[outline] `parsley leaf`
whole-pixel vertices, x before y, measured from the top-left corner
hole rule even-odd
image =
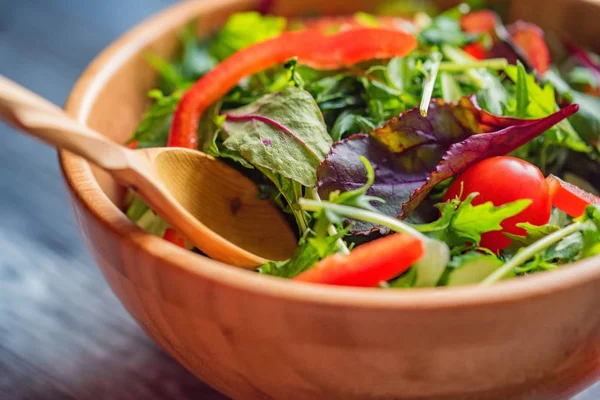
[[[441,212],[440,219],[428,224],[413,225],[414,228],[430,237],[443,241],[449,244],[455,254],[469,247],[478,246],[483,232],[498,231],[502,229],[501,223],[506,219],[518,214],[531,204],[531,200],[525,199],[506,204],[496,207],[490,202],[474,206],[471,202],[479,193],[472,193],[463,201],[456,199],[435,205]]]

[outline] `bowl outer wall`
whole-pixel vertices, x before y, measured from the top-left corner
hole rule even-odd
[[[486,288],[427,289],[402,292],[302,285],[229,267],[179,248],[138,230],[109,199],[119,196],[115,185],[79,157],[62,151],[60,157],[80,228],[99,266],[114,292],[134,318],[169,353],[212,386],[235,398],[378,398],[507,398],[506,395],[546,399],[562,395],[597,378],[600,342],[600,262],[597,257],[551,273],[518,279]],[[204,16],[204,31],[214,29],[232,11],[256,7],[255,1],[201,1],[184,2],[141,24],[103,52],[90,66],[73,90],[66,110],[83,122],[122,142],[138,121],[146,104],[144,96],[155,78],[140,55],[148,50],[167,55],[177,46],[173,33],[194,16]],[[318,1],[277,3],[278,12],[293,13],[310,6],[327,11],[358,9],[368,1],[335,1],[322,5]]]

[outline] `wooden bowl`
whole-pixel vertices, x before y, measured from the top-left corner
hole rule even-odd
[[[236,399],[461,399],[561,399],[582,389],[600,377],[600,258],[589,259],[553,272],[516,279],[487,288],[471,287],[428,290],[372,290],[304,285],[231,267],[181,249],[139,230],[119,209],[123,193],[108,176],[74,155],[61,151],[60,158],[80,228],[104,276],[125,307],[151,337],[184,366],[218,390]],[[104,51],[91,65],[75,87],[66,107],[69,113],[120,143],[132,133],[147,105],[146,92],[155,85],[156,76],[142,57],[148,51],[167,57],[177,48],[176,32],[196,17],[200,36],[217,28],[233,12],[256,8],[259,0],[203,0],[184,2],[141,24]],[[289,15],[312,11],[332,13],[369,9],[370,1],[329,0],[277,1],[273,12]],[[565,8],[561,18],[551,20],[549,25],[565,27],[572,23]],[[591,28],[597,27],[598,9],[595,19],[590,14]]]

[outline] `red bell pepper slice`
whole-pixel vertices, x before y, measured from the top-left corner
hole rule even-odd
[[[488,10],[478,10],[465,15],[461,19],[461,27],[463,31],[467,33],[478,34],[488,33],[493,36],[498,18],[497,14],[495,12]]]
[[[546,179],[548,183],[551,201],[553,206],[573,217],[579,217],[584,213],[587,206],[595,204],[600,205],[600,198],[592,194],[587,192],[575,185],[564,181],[553,175],[549,175]]]
[[[508,28],[513,43],[520,48],[531,65],[541,73],[545,72],[549,69],[551,60],[549,50],[544,38],[544,34],[541,28],[534,24],[519,21]],[[467,14],[461,18],[461,27],[464,32],[475,34],[489,34],[495,41],[499,40],[496,33],[496,26],[500,20],[495,12],[488,10],[481,10]]]
[[[483,47],[480,43],[476,42],[475,43],[469,44],[465,46],[464,46],[463,50],[470,55],[476,59],[480,60],[484,60],[486,58],[487,54],[486,50]]]
[[[534,24],[519,21],[510,27],[510,33],[514,42],[524,53],[527,59],[536,70],[543,74],[550,68],[551,59],[549,50],[544,38],[543,30]]]
[[[403,273],[424,255],[425,249],[421,239],[405,234],[396,233],[360,246],[347,255],[337,254],[326,257],[314,266],[295,277],[296,281],[334,285],[361,287],[375,287],[381,282],[389,280]]]
[[[130,149],[136,149],[139,143],[137,140],[134,140],[132,141],[126,146]]]
[[[406,24],[412,24],[411,21],[397,17],[389,16],[379,16],[373,17],[374,25],[369,25],[355,15],[350,16],[336,16],[312,18],[293,21],[289,26],[294,26],[294,22],[300,29],[316,30],[326,34],[368,27],[375,28],[385,28],[399,30],[403,30],[402,26]]]
[[[183,248],[186,248],[186,241],[185,237],[178,233],[175,229],[171,228],[167,228],[163,237],[163,239]]]
[[[382,59],[406,55],[417,46],[416,38],[412,35],[396,30],[381,28],[359,28],[339,33],[333,35],[328,35],[312,30],[285,33],[277,37],[248,47],[232,55],[196,82],[186,93],[180,102],[174,115],[167,146],[197,149],[197,129],[199,120],[206,108],[226,94],[243,78],[284,62],[293,57],[298,57],[299,62],[318,69],[337,69],[371,59]]]

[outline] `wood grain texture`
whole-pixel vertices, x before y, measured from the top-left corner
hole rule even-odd
[[[157,348],[120,305],[91,258],[78,233],[54,150],[11,131],[7,126],[0,124],[0,400],[22,400],[96,399],[100,400],[189,399],[222,400],[226,399],[196,378]],[[121,33],[154,12],[176,2],[171,0],[92,0],[83,2],[76,0],[0,0],[0,72],[40,93],[57,104],[64,104],[74,82],[94,56]]]
[[[192,399],[225,400],[157,349],[124,311],[88,255],[75,228],[53,150],[0,127],[0,399]],[[390,363],[405,359],[413,366],[405,370],[408,381],[423,385],[424,375],[419,373],[431,346],[420,334],[436,332],[439,337],[456,334],[451,351],[435,346],[436,355],[445,360],[457,351],[464,356],[456,360],[453,378],[474,375],[484,378],[489,372],[467,362],[479,351],[476,342],[483,329],[477,325],[464,325],[464,312],[472,316],[474,308],[446,317],[435,324],[437,313],[415,311],[395,320],[398,311],[363,313],[364,332],[344,330],[353,321],[346,310],[314,306],[297,310],[294,301],[273,304],[269,297],[257,302],[246,284],[241,294],[232,279],[238,275],[222,269],[226,285],[207,278],[198,282],[197,257],[165,248],[138,254],[140,247],[157,243],[144,237],[123,247],[115,231],[105,233],[96,216],[81,211],[78,218],[90,221],[85,230],[93,241],[98,234],[102,240],[95,242],[97,262],[107,265],[110,259],[117,260],[104,273],[117,295],[134,294],[122,303],[137,316],[145,330],[187,366],[206,376],[215,387],[223,388],[238,383],[256,398],[266,398],[256,386],[288,389],[297,380],[316,382],[348,393],[350,389],[339,382],[358,369],[360,382],[373,382],[375,371],[385,375],[386,381],[397,381],[398,369],[383,370],[369,362],[368,354]],[[0,0],[0,72],[62,105],[75,79],[98,51],[133,24],[174,0],[24,0],[16,1]],[[550,306],[558,319],[575,311],[574,319],[589,311],[595,298],[586,291],[580,297],[582,309],[571,310],[558,303],[513,305],[512,311],[532,319],[521,326],[498,323],[507,315],[489,310],[479,310],[480,324],[500,330],[486,341],[501,344],[502,335],[509,337],[525,334],[532,339],[554,328],[552,321],[538,325],[536,317]],[[367,353],[347,361],[345,344],[380,336],[397,343],[408,326],[412,349],[401,355],[366,340]],[[129,107],[120,107],[112,121],[110,129],[123,132],[136,122],[146,103],[134,100]],[[587,333],[587,325],[574,323],[555,340],[576,343]],[[145,68],[135,80],[143,85],[123,95],[141,100],[153,77]],[[581,353],[597,354],[597,348],[582,347],[579,352],[563,348],[569,366],[584,357]],[[182,264],[190,262],[189,269],[156,265],[163,256],[182,256]],[[315,369],[310,368],[305,353],[313,348],[322,352]],[[574,398],[581,400],[600,399],[600,385]],[[342,324],[335,341],[322,335],[334,322]],[[296,332],[295,341],[279,345],[277,336]],[[289,399],[314,392],[314,387],[306,384],[302,391],[290,393]],[[522,388],[524,393],[544,393],[539,384]],[[505,343],[504,351],[519,352],[518,343]],[[573,377],[564,370],[555,384],[567,382]],[[163,283],[174,278],[179,286],[163,287]],[[226,362],[234,372],[223,375],[222,368]],[[380,322],[367,329],[378,317],[389,319],[389,323]],[[116,212],[110,204],[103,203],[108,214]],[[115,188],[108,183],[104,189],[112,195]],[[518,362],[510,376],[520,373]],[[261,282],[255,281],[258,291],[265,287]],[[129,228],[117,225],[121,234]],[[540,363],[552,362],[550,358],[541,358]],[[191,332],[185,336],[177,336],[176,332]],[[244,334],[234,328],[241,326],[246,330]],[[237,295],[236,304],[227,301]],[[462,331],[472,330],[461,339]],[[195,315],[190,320],[183,312]],[[240,369],[250,372],[242,377]],[[105,118],[100,112],[95,118]]]
[[[131,188],[165,221],[182,234],[205,254],[216,260],[244,268],[253,269],[271,260],[282,261],[290,258],[296,250],[297,239],[283,215],[272,202],[259,197],[256,185],[237,171],[211,156],[195,150],[169,147],[133,150],[114,142],[68,115],[57,106],[13,81],[0,75],[0,117],[21,131],[59,149],[72,152],[101,168],[123,186]]]

